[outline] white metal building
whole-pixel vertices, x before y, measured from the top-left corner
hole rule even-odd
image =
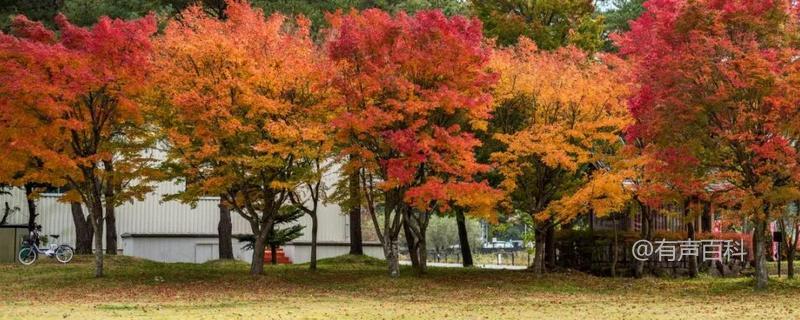
[[[177,183],[165,182],[157,185],[154,191],[142,201],[133,201],[116,208],[118,244],[122,254],[164,262],[178,262],[201,263],[218,258],[217,226],[219,219],[218,198],[210,197],[199,200],[195,208],[175,201],[162,201],[163,196],[181,191],[183,186]],[[349,218],[335,205],[326,205],[319,208],[318,258],[322,259],[349,253]],[[46,194],[37,199],[37,223],[42,225],[43,234],[60,234],[59,242],[75,246],[75,232],[70,205],[58,201],[60,194]],[[299,222],[306,226],[301,237],[283,247],[285,254],[295,263],[304,263],[310,260],[311,218],[305,215]],[[10,195],[0,195],[0,205],[8,202],[10,207],[18,209],[8,219],[8,224],[26,224],[28,218],[24,190],[14,188]],[[231,211],[233,234],[253,234],[248,222],[236,212]],[[240,249],[245,244],[233,239],[234,258],[250,262],[253,252]],[[365,254],[378,258],[383,258],[382,248],[376,243],[364,243]],[[89,212],[84,207],[84,214]]]

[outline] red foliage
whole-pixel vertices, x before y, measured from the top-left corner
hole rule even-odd
[[[481,23],[460,17],[447,18],[439,11],[424,11],[412,16],[401,13],[394,17],[380,10],[368,10],[360,13],[338,14],[330,18],[334,28],[327,46],[330,57],[340,65],[340,76],[334,82],[341,95],[340,105],[346,111],[334,122],[344,154],[360,155],[359,165],[375,172],[382,178],[381,188],[404,190],[406,202],[424,210],[437,200],[447,203],[481,193],[486,186],[473,181],[472,176],[488,170],[487,166],[477,163],[472,151],[481,143],[468,129],[484,127],[492,105],[489,89],[496,76],[483,71],[492,50],[482,43]]]
[[[38,22],[33,22],[22,16],[17,16],[10,26],[15,35],[0,34],[0,94],[0,121],[4,147],[7,152],[23,154],[42,163],[41,169],[21,179],[62,184],[68,179],[79,183],[88,178],[81,170],[94,168],[100,160],[109,160],[120,145],[109,142],[127,128],[136,127],[143,119],[141,106],[132,99],[146,88],[151,48],[149,37],[156,31],[155,17],[151,16],[135,21],[112,20],[104,17],[91,29],[76,27],[60,15],[55,19],[59,29],[58,36]]]
[[[734,186],[744,193],[745,212],[770,201],[777,205],[787,197],[785,186],[798,177],[797,154],[790,142],[797,139],[798,96],[797,57],[799,53],[791,43],[791,34],[797,31],[795,9],[786,1],[760,0],[701,0],[695,1],[673,0],[653,0],[645,3],[646,12],[631,24],[631,31],[616,37],[621,53],[635,62],[634,70],[638,87],[628,107],[637,122],[628,129],[627,139],[640,144],[658,163],[657,173],[672,187],[687,195],[703,193],[708,185],[721,183]]]

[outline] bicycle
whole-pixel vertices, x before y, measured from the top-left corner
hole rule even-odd
[[[18,254],[18,259],[21,264],[26,265],[31,265],[37,261],[39,255],[43,254],[64,264],[69,263],[74,256],[74,249],[68,245],[50,244],[48,249],[43,250],[39,246],[39,233],[41,229],[41,226],[37,226],[36,230],[31,231],[29,239],[25,240]],[[54,239],[58,239],[60,235],[48,235]]]

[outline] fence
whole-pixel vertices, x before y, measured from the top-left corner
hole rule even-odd
[[[517,250],[497,250],[493,252],[472,251],[473,265],[488,265],[511,266],[528,266],[532,262],[533,256],[523,249]],[[462,264],[463,260],[462,253],[458,250],[430,250],[428,253],[428,262]],[[400,259],[410,260],[406,252]]]

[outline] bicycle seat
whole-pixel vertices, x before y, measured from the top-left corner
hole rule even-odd
[[[61,236],[57,235],[49,235],[50,237],[54,239],[57,239]]]

